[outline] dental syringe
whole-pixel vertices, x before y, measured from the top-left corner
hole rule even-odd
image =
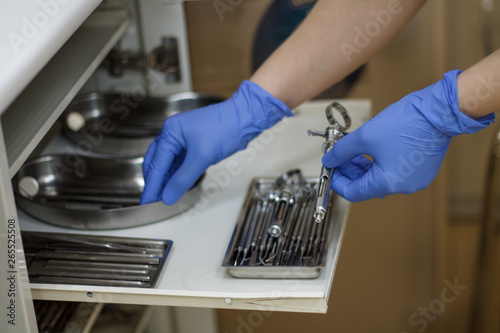
[[[322,132],[315,130],[308,130],[308,136],[320,136],[325,138],[325,141],[322,146],[322,152],[325,154],[332,149],[335,143],[339,140],[346,134],[345,132],[351,125],[351,120],[345,108],[339,103],[334,101],[325,108],[326,117],[330,125]],[[333,173],[333,168],[328,168],[323,165],[319,179],[316,199],[315,201],[313,217],[316,223],[321,223],[325,217],[327,210],[330,189],[330,185]],[[340,124],[335,118],[334,113],[336,110],[342,117],[344,124]]]

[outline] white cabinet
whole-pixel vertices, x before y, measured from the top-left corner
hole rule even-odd
[[[30,2],[9,1],[2,2],[0,14],[2,36],[0,62],[0,242],[2,258],[0,265],[1,276],[0,289],[4,302],[0,325],[2,332],[33,332],[37,331],[24,257],[19,224],[10,179],[45,135],[55,121],[126,29],[129,23],[128,11],[122,10],[102,12],[97,11],[90,15],[100,2],[100,0],[71,2],[61,0]]]

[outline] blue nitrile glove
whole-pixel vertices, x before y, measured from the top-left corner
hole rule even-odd
[[[335,168],[331,183],[333,191],[350,201],[356,202],[398,193],[408,194],[426,188],[435,177],[442,163],[452,137],[461,134],[470,134],[478,131],[494,121],[494,113],[475,120],[458,111],[457,78],[460,71],[456,70],[444,74],[444,79],[424,89],[408,95],[401,100],[391,105],[358,129],[338,141],[322,160],[325,166]],[[361,155],[372,156],[372,161]]]
[[[282,102],[272,96],[254,82],[244,81],[232,97],[224,102],[172,116],[165,121],[161,132],[152,143],[144,158],[143,168],[145,183],[145,187],[141,199],[142,204],[163,200],[167,204],[174,204],[186,191],[190,189],[208,167],[215,164],[234,153],[245,148],[249,142],[264,130],[269,128],[286,116],[293,116],[288,107]]]

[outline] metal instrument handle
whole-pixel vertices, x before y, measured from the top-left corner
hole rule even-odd
[[[337,125],[339,129],[343,132],[347,131],[351,126],[351,119],[347,112],[347,111],[342,105],[335,101],[330,104],[330,105],[326,107],[325,111],[326,117],[329,123],[334,126]],[[344,124],[345,125],[343,125],[337,121],[334,115],[334,111],[337,111],[342,117]]]

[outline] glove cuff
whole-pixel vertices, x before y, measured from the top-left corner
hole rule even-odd
[[[231,99],[238,116],[240,125],[239,128],[244,130],[240,133],[242,145],[239,149],[243,149],[249,142],[263,131],[273,126],[285,117],[293,117],[294,115],[284,103],[270,94],[260,86],[253,82],[244,80]]]
[[[463,113],[459,109],[457,86],[457,76],[462,72],[459,70],[454,70],[444,74],[443,79],[425,89],[422,98],[422,106],[419,110],[433,126],[443,133],[451,137],[461,134],[472,134],[486,127],[495,120],[495,115],[492,113],[478,119],[473,119]]]
[[[294,115],[285,103],[270,94],[256,83],[246,80],[244,80],[240,86],[236,94],[241,93],[243,96],[252,107],[250,110],[254,113],[254,118],[257,122],[261,122],[263,126],[267,126],[267,129],[279,121],[284,117],[293,117]]]

